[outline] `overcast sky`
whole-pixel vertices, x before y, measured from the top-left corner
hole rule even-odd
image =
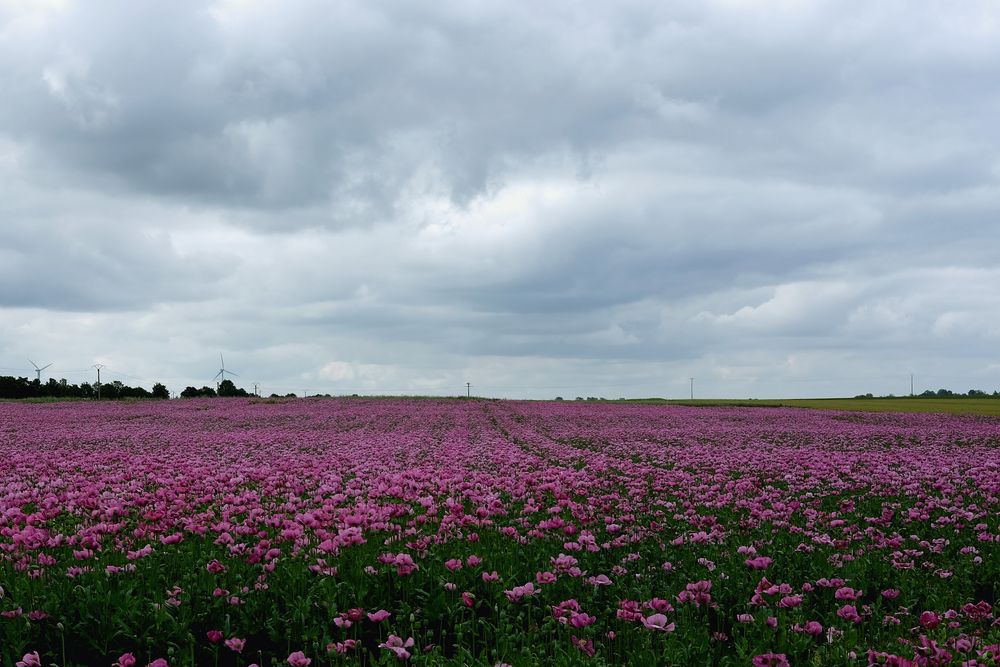
[[[699,397],[777,397],[907,393],[911,371],[917,388],[1000,389],[1000,7],[994,0],[813,2],[787,0],[583,1],[437,0],[433,2],[0,0],[0,375],[53,361],[43,377],[92,380],[94,362],[128,384],[210,385],[222,352],[243,387],[258,381],[265,392],[460,393],[516,397],[687,396],[691,376]]]

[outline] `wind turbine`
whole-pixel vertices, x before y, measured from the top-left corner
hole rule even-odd
[[[30,363],[34,366],[37,376],[38,381],[40,384],[41,376],[41,372],[54,364],[50,363],[42,367],[40,367],[36,364],[32,360],[28,359]]]
[[[238,377],[238,374],[228,370],[225,368],[224,359],[222,353],[220,354],[221,367],[219,371],[213,379],[218,381],[217,384],[217,391],[221,386],[221,382],[226,379],[226,374],[236,377]]]

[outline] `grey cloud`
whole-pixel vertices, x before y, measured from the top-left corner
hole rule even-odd
[[[931,382],[994,381],[998,304],[990,289],[1000,258],[997,109],[999,105],[997,8],[983,1],[944,9],[932,2],[762,4],[737,2],[509,3],[214,2],[126,3],[106,1],[0,8],[0,311],[20,322],[0,327],[0,353],[20,357],[30,343],[56,353],[67,346],[57,327],[82,328],[81,345],[133,374],[204,384],[220,348],[257,379],[280,384],[437,389],[488,373],[496,387],[602,386],[683,392],[692,373],[705,391],[851,393],[893,385],[901,368],[923,367]]]

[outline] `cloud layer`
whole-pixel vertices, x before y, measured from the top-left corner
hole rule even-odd
[[[480,394],[502,396],[683,396],[693,376],[701,396],[792,396],[906,392],[913,371],[919,388],[1000,389],[1000,225],[1000,68],[1000,11],[994,3],[695,2],[545,3],[539,7],[507,2],[202,2],[148,3],[0,0],[0,295],[0,367],[21,368],[27,355],[55,361],[55,376],[102,362],[120,373],[176,387],[210,381],[221,349],[245,383],[259,381],[265,391],[459,393],[469,381]]]

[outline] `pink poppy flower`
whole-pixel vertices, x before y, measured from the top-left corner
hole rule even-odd
[[[549,571],[543,572],[536,572],[535,579],[538,584],[542,585],[555,583],[557,579],[555,574]]]
[[[16,661],[16,667],[40,667],[42,664],[41,659],[37,651],[32,651],[34,652],[24,654],[21,661]]]
[[[241,653],[245,646],[245,640],[241,638],[231,637],[233,638],[226,639],[224,643],[226,647],[233,651],[237,653]]]
[[[675,623],[668,623],[668,618],[662,614],[654,614],[647,617],[643,617],[642,623],[647,629],[664,632],[673,632],[675,629]]]
[[[133,667],[137,664],[137,660],[135,656],[131,653],[123,653],[118,659],[115,664],[115,667]]]
[[[506,590],[504,591],[507,598],[512,602],[520,602],[523,598],[533,596],[537,591],[537,590],[532,582],[529,582],[523,585],[515,587],[511,590]]]
[[[785,654],[766,653],[755,656],[752,660],[753,667],[790,667],[790,665]]]
[[[754,558],[745,560],[745,565],[754,570],[762,570],[766,569],[771,565],[773,561],[770,557],[764,556],[759,556]]]
[[[667,613],[673,611],[673,607],[669,601],[664,599],[654,597],[646,603],[647,607],[658,613]]]
[[[862,620],[855,606],[853,605],[845,605],[837,611],[837,615],[842,618],[857,624],[861,623]]]
[[[593,640],[578,638],[575,636],[571,636],[571,640],[574,646],[579,650],[589,657],[591,657],[595,654],[595,650]]]
[[[367,614],[368,618],[373,622],[379,623],[387,619],[391,616],[391,613],[383,609],[381,609],[375,612]]]
[[[851,601],[859,599],[862,595],[862,591],[854,589],[850,587],[839,587],[835,593],[835,600]]]
[[[809,620],[811,621],[807,621],[803,629],[804,632],[814,637],[817,637],[821,635],[823,631],[823,626],[819,622],[814,620]]]
[[[212,643],[217,643],[221,641],[223,637],[223,633],[218,630],[209,630],[206,634],[208,641]]]
[[[399,659],[406,659],[412,655],[407,649],[414,647],[414,640],[411,636],[404,641],[402,638],[395,635],[389,635],[386,642],[378,644],[378,648],[383,648],[394,652]]]
[[[306,657],[302,651],[297,651],[290,654],[286,660],[291,667],[307,667],[311,664],[312,660]]]
[[[920,614],[919,621],[921,626],[927,629],[935,629],[940,623],[940,618],[934,611],[925,611]]]

